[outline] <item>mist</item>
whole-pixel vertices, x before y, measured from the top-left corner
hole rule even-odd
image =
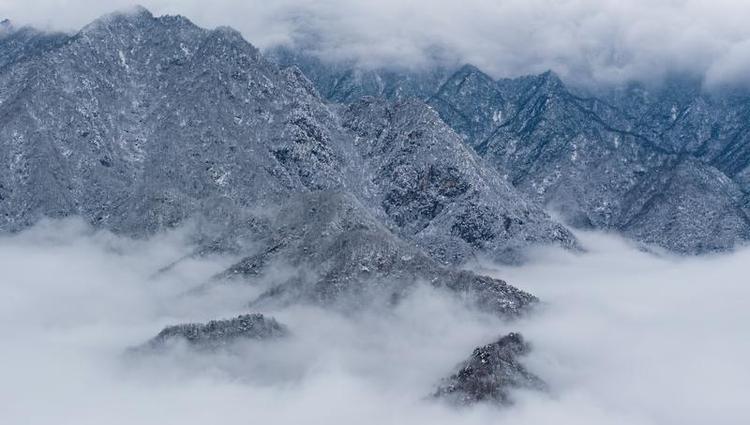
[[[353,60],[365,67],[398,65],[417,68],[432,65],[436,62],[455,61],[472,63],[496,77],[511,77],[553,70],[569,82],[580,84],[615,84],[633,80],[655,82],[674,74],[704,79],[706,86],[747,85],[750,81],[745,71],[750,63],[750,30],[745,19],[750,13],[750,3],[740,0],[630,0],[466,0],[459,2],[437,2],[426,0],[395,1],[293,0],[266,1],[254,0],[214,0],[209,8],[200,0],[141,0],[142,4],[156,14],[181,14],[206,27],[228,25],[240,30],[249,41],[262,48],[278,45],[312,45],[315,53],[328,61]],[[21,23],[51,29],[73,31],[106,12],[133,6],[133,0],[96,1],[92,0],[37,0],[33,2],[1,0],[0,14]]]
[[[264,312],[288,326],[292,337],[275,341],[251,342],[226,351],[203,353],[182,349],[143,358],[131,355],[127,349],[143,343],[169,324],[234,317],[258,291],[243,285],[219,285],[212,291],[192,291],[237,259],[223,256],[193,258],[188,229],[177,230],[145,240],[134,240],[91,229],[77,220],[47,221],[23,233],[0,237],[0,330],[4,338],[0,358],[0,416],[5,424],[181,423],[365,424],[402,423],[465,424],[493,423],[664,424],[746,423],[750,419],[743,397],[750,382],[748,324],[750,293],[746,279],[749,249],[726,255],[686,259],[646,253],[613,236],[594,233],[578,234],[588,253],[577,254],[548,249],[531,252],[529,264],[513,268],[484,264],[471,266],[500,277],[540,297],[544,304],[529,317],[509,324],[477,312],[434,289],[423,286],[392,310],[373,309],[347,316],[320,308],[297,306]],[[479,345],[486,344],[511,331],[521,331],[534,348],[524,363],[549,384],[549,393],[515,392],[516,405],[505,409],[485,405],[459,410],[427,398],[441,378],[446,376]],[[175,267],[159,273],[164,266],[182,258]]]

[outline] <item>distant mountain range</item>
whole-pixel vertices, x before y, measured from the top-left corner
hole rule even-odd
[[[535,201],[559,213],[565,223],[574,227],[618,232],[638,241],[681,253],[695,254],[725,250],[746,242],[750,236],[750,94],[744,89],[719,93],[703,92],[700,81],[676,77],[655,88],[636,83],[621,87],[592,90],[570,89],[552,72],[518,78],[495,80],[472,65],[418,71],[369,69],[326,63],[303,51],[277,47],[266,54],[282,65],[295,65],[313,80],[319,92],[331,102],[354,103],[363,95],[394,99],[416,97],[430,105],[461,139],[516,188]]]

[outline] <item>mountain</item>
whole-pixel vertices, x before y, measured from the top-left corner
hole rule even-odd
[[[468,359],[459,365],[456,372],[441,383],[434,396],[461,405],[469,405],[481,402],[491,402],[508,405],[512,403],[510,391],[517,389],[545,390],[546,386],[542,380],[528,371],[520,362],[521,357],[529,353],[530,346],[519,333],[511,333],[490,344],[476,348]]]
[[[742,188],[711,159],[674,145],[675,136],[634,119],[634,109],[622,101],[616,103],[593,97],[584,97],[571,91],[552,72],[513,81],[501,80],[497,84],[509,105],[497,109],[505,117],[497,122],[483,121],[490,129],[482,139],[466,138],[488,162],[509,171],[509,178],[516,187],[559,212],[566,221],[574,226],[618,231],[639,241],[684,253],[699,253],[731,248],[750,239],[750,226]],[[471,97],[453,96],[452,108],[472,112]],[[694,127],[683,128],[681,139],[700,136],[700,132]],[[719,149],[720,141],[700,143]],[[724,126],[704,116],[701,121],[714,122],[713,126]],[[660,115],[650,112],[642,114],[652,117]]]
[[[473,141],[484,140],[496,125],[504,119],[503,112],[507,112],[510,105],[494,80],[472,65],[465,65],[452,75],[433,93],[427,96],[429,104],[438,112],[442,119],[452,127],[470,146]]]
[[[33,55],[41,51],[50,50],[64,43],[67,39],[66,34],[39,31],[29,27],[16,28],[10,20],[5,19],[0,22],[0,68],[23,59],[28,56]]]
[[[366,304],[392,305],[403,298],[420,282],[457,296],[461,300],[488,313],[504,318],[517,317],[537,303],[536,298],[503,282],[440,264],[417,247],[398,237],[368,211],[361,202],[349,193],[334,191],[317,191],[294,196],[284,206],[269,213],[265,225],[267,238],[256,240],[256,249],[217,277],[215,285],[228,281],[236,284],[253,285],[264,289],[260,296],[249,304],[254,309],[276,307],[292,303],[309,302],[355,312]]]
[[[477,252],[496,258],[511,258],[521,252],[530,243],[554,243],[570,248],[575,247],[575,239],[564,227],[552,222],[540,207],[529,201],[463,143],[458,135],[444,123],[431,107],[415,99],[392,102],[374,98],[365,98],[348,106],[341,114],[343,125],[355,135],[354,145],[361,156],[368,182],[375,186],[364,195],[372,204],[380,206],[385,214],[384,220],[405,238],[412,240],[434,257],[446,263],[461,263]]]
[[[80,216],[92,226],[139,238],[189,223],[198,253],[229,252],[245,259],[220,275],[221,279],[266,286],[263,297],[247,301],[253,305],[307,302],[336,306],[383,297],[393,302],[420,281],[447,291],[502,317],[516,316],[535,303],[535,298],[502,282],[459,270],[455,267],[480,255],[504,262],[519,262],[523,250],[536,243],[576,247],[573,236],[460,142],[460,138],[425,103],[365,101],[347,108],[327,103],[297,67],[277,67],[231,28],[202,29],[180,16],[155,17],[143,7],[103,16],[72,35],[50,35],[29,30],[10,29],[2,40],[13,40],[2,54],[8,63],[0,68],[0,224],[0,232],[17,232],[45,217]]]
[[[239,246],[238,235],[254,237],[246,225],[258,211],[277,205],[295,193],[323,190],[346,190],[361,199],[370,210],[379,210],[383,205],[369,205],[366,194],[371,191],[388,192],[387,181],[374,182],[363,172],[368,162],[355,147],[350,129],[342,127],[337,111],[322,101],[308,79],[297,68],[278,68],[231,28],[204,30],[180,16],[153,17],[146,9],[139,8],[127,13],[117,13],[100,18],[77,33],[52,43],[33,43],[0,71],[0,162],[6,165],[0,173],[0,230],[19,231],[45,216],[80,215],[92,224],[126,234],[145,235],[191,220],[199,220],[204,230],[201,236],[213,240],[214,246]],[[520,204],[511,208],[521,215],[526,208],[534,219],[523,231],[530,241],[570,243],[572,237],[521,196],[506,199]],[[441,260],[460,262],[470,256],[462,246],[454,252],[441,251]],[[452,242],[462,239],[445,226],[435,229],[438,238]],[[510,261],[516,259],[509,254],[503,259],[499,241],[490,254],[497,253],[496,259]],[[522,248],[516,239],[504,247],[506,252]],[[454,143],[448,133],[445,140],[437,139],[435,145]],[[418,239],[411,231],[396,232],[403,236]]]
[[[330,139],[343,138],[333,116],[301,74],[281,70],[264,60],[257,50],[231,29],[202,30],[180,16],[156,18],[141,8],[130,14],[120,13],[101,18],[69,38],[62,46],[39,52],[0,71],[1,160],[8,166],[0,175],[2,194],[0,229],[13,231],[26,227],[43,216],[80,215],[93,224],[128,234],[147,234],[179,223],[198,212],[209,213],[251,206],[258,208],[291,192],[341,186],[348,163]]]
[[[675,75],[659,87],[633,83],[622,87],[585,90],[568,88],[553,72],[510,79],[495,80],[475,67],[467,65],[459,68],[432,92],[423,90],[412,92],[433,108],[459,137],[513,186],[538,203],[556,211],[567,224],[578,228],[616,231],[640,242],[687,254],[726,250],[745,243],[750,239],[750,129],[750,95],[744,90],[711,93],[704,90],[699,82]],[[329,101],[355,103],[354,99],[331,96]],[[376,94],[384,98],[399,99],[386,90]],[[328,75],[318,62],[315,75]],[[410,81],[414,75],[406,74],[396,81]],[[328,65],[340,75],[339,65]],[[318,88],[326,84],[321,81],[313,80]],[[370,92],[352,89],[351,93]],[[380,75],[384,70],[369,71]]]

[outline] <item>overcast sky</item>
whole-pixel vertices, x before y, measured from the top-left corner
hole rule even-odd
[[[514,76],[552,69],[569,80],[616,82],[631,79],[657,79],[669,72],[684,72],[706,78],[709,84],[725,82],[745,82],[750,61],[750,27],[746,21],[750,13],[750,0],[474,0],[450,1],[416,0],[211,0],[141,0],[142,4],[156,14],[182,14],[205,26],[229,25],[242,31],[248,40],[261,47],[303,38],[312,32],[320,38],[321,54],[334,58],[355,58],[370,65],[399,63],[409,65],[424,64],[426,56],[437,51],[477,65],[495,76]],[[75,29],[104,13],[133,4],[130,0],[0,0],[0,15],[21,22],[56,28]]]

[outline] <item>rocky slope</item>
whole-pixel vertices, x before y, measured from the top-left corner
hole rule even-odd
[[[37,54],[38,52],[52,49],[61,45],[67,40],[67,36],[64,34],[42,32],[29,27],[16,28],[11,21],[7,20],[0,21],[0,68],[12,63],[22,60],[27,57]]]
[[[489,128],[475,140],[470,132],[464,136],[487,161],[507,170],[514,185],[559,212],[572,225],[619,231],[640,241],[685,253],[697,253],[727,249],[745,242],[750,236],[750,221],[744,208],[745,196],[740,184],[719,168],[708,158],[681,148],[675,149],[672,136],[653,130],[632,118],[633,108],[623,108],[624,100],[614,104],[594,97],[582,97],[572,92],[551,72],[539,76],[497,83],[507,102],[506,106],[497,105],[501,119],[496,122],[484,121]],[[453,108],[471,113],[474,107],[469,97],[454,97]],[[682,138],[700,137],[699,129],[685,128]],[[718,150],[719,141],[707,143]],[[727,125],[713,121],[715,127]]]
[[[458,367],[458,371],[446,379],[441,383],[434,396],[459,405],[468,405],[480,402],[491,402],[508,405],[512,402],[511,391],[519,389],[545,390],[546,386],[542,380],[528,371],[520,362],[520,358],[529,352],[530,346],[519,333],[511,333],[495,342],[475,349],[470,357]]]
[[[0,231],[13,232],[29,227],[43,217],[80,216],[93,226],[138,238],[191,222],[198,253],[229,252],[245,259],[218,276],[213,285],[227,280],[263,287],[263,295],[247,303],[255,308],[301,302],[350,309],[377,302],[393,304],[420,283],[443,290],[485,311],[504,318],[517,316],[534,304],[535,298],[501,281],[458,270],[455,266],[479,255],[506,262],[518,261],[523,248],[539,243],[575,247],[575,239],[462,143],[459,137],[424,103],[412,101],[389,103],[371,100],[344,108],[325,103],[308,79],[297,68],[278,68],[231,28],[205,30],[178,16],[155,17],[143,8],[126,13],[116,13],[100,18],[73,35],[23,35],[11,27],[3,36],[13,38],[12,47],[3,52],[8,63],[0,68],[0,218]]]
[[[375,98],[365,98],[348,106],[341,115],[344,127],[350,130],[355,137],[354,145],[361,156],[367,180],[372,186],[364,195],[368,202],[381,207],[387,223],[404,237],[414,241],[432,256],[446,263],[462,263],[476,252],[495,258],[513,259],[530,243],[555,243],[567,247],[575,247],[575,239],[565,228],[550,221],[546,213],[519,193],[507,181],[462,143],[458,135],[442,121],[433,109],[416,99],[390,102]]]

